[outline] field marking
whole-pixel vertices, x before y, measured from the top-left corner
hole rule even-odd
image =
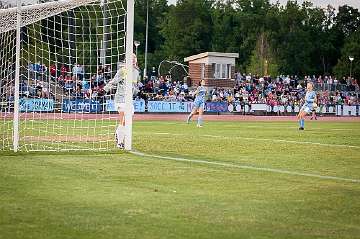
[[[355,129],[345,128],[334,128],[329,130],[333,131],[352,131]]]
[[[301,144],[314,145],[330,147],[332,146],[337,147],[356,148],[360,148],[360,146],[351,145],[337,144],[322,143],[305,141],[285,140],[280,139],[260,138],[247,137],[237,136],[224,136],[214,135],[205,134],[199,136],[206,137],[218,138],[227,139],[240,139],[251,140],[264,141],[268,141],[286,143]],[[158,135],[162,135],[181,136],[188,136],[185,134],[173,134],[169,133],[158,132],[153,134]]]
[[[341,147],[356,148],[360,148],[360,146],[351,145],[335,144],[322,143],[305,141],[286,140],[278,139],[260,138],[245,137],[237,136],[232,137],[228,136],[224,136],[206,135],[202,135],[200,136],[210,137],[227,139],[236,138],[249,140],[268,141],[279,142],[284,143],[303,144],[307,144],[314,145],[330,147],[329,146]]]
[[[343,181],[355,183],[360,183],[360,179],[355,179],[347,178],[332,176],[321,175],[310,173],[305,173],[293,171],[284,170],[271,168],[258,167],[245,165],[241,165],[214,161],[191,159],[176,157],[165,156],[155,155],[148,154],[137,151],[130,151],[131,154],[142,157],[147,157],[161,159],[176,161],[193,163],[213,165],[234,168],[244,169],[256,171],[262,171],[281,174],[285,174],[295,176],[299,176],[316,178],[323,179],[339,181]]]

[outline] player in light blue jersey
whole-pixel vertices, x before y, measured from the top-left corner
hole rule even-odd
[[[198,110],[199,113],[197,127],[202,127],[203,119],[203,113],[205,108],[205,104],[206,88],[204,87],[205,83],[204,79],[203,81],[202,79],[199,86],[195,92],[196,97],[194,101],[194,105],[192,111],[188,116],[187,119],[187,123],[189,123],[193,115],[195,115]]]
[[[307,85],[305,99],[304,99],[305,101],[297,117],[299,121],[299,130],[304,130],[304,120],[306,115],[312,112],[313,109],[317,107],[315,101],[316,103],[316,93],[313,89],[313,85],[312,83],[308,83]]]

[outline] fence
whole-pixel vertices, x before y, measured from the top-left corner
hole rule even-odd
[[[285,114],[290,115],[298,113],[300,110],[300,106],[281,105],[277,106],[272,106],[265,104],[247,104],[235,103],[229,104],[226,102],[207,102],[205,105],[205,111],[209,113],[222,113],[245,114],[276,114],[281,115]],[[89,100],[80,99],[76,100],[72,100],[64,99],[61,103],[61,112],[68,113],[87,113],[116,112],[116,108],[113,100],[109,99],[105,101]],[[140,113],[190,113],[193,107],[193,102],[180,102],[176,101],[172,102],[166,101],[150,101],[146,102],[142,100],[133,100],[134,111]],[[24,98],[20,100],[20,112],[55,112],[54,100],[50,99],[28,99]],[[360,105],[355,105],[351,106],[347,105],[322,105],[316,108],[316,112],[320,114],[324,114],[340,116],[360,116]],[[8,105],[0,105],[0,111],[5,112],[12,108],[13,102],[8,101]]]
[[[344,92],[351,92],[359,94],[360,92],[359,90],[354,87],[356,86],[344,84],[335,84],[319,83],[315,83],[314,86],[315,90],[318,91],[326,91],[333,92],[337,91]]]

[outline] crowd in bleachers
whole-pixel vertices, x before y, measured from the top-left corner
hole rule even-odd
[[[104,67],[100,66],[97,70],[96,74],[86,74],[84,66],[75,63],[73,67],[71,68],[63,64],[59,68],[55,65],[48,66],[38,63],[29,63],[27,74],[24,74],[20,81],[20,94],[27,97],[34,98],[54,98],[56,94],[61,95],[64,97],[74,99],[88,99],[102,97],[105,93],[103,89],[104,85],[111,79],[111,72],[109,66]]]
[[[228,101],[238,101],[246,103],[266,103],[272,106],[280,105],[291,106],[300,105],[305,93],[305,88],[308,81],[314,83],[316,91],[318,95],[318,103],[323,105],[336,104],[355,104],[359,103],[358,92],[359,94],[359,87],[358,82],[350,78],[339,83],[337,80],[329,82],[329,79],[334,79],[331,77],[324,77],[320,76],[316,78],[315,76],[311,77],[306,76],[302,80],[295,76],[279,76],[275,78],[267,77],[261,77],[248,75],[244,76],[237,74],[236,77],[236,85],[233,91],[221,93],[219,94],[220,98],[226,97]],[[214,100],[218,98],[218,94],[213,94]]]
[[[350,77],[339,80],[331,76],[305,76],[303,79],[296,76],[280,76],[273,78],[268,76],[262,77],[254,75],[236,73],[234,77],[235,88],[221,88],[211,87],[207,95],[207,100],[214,102],[222,102],[246,104],[261,103],[265,103],[272,106],[295,106],[301,104],[305,93],[305,87],[307,82],[313,82],[316,87],[318,98],[318,104],[327,105],[343,104],[350,105],[360,104],[360,97],[359,85],[357,81]],[[66,98],[77,99],[99,99],[106,95],[104,89],[105,84],[113,77],[110,66],[100,67],[92,74],[85,71],[85,67],[75,63],[72,68],[65,65],[58,66],[54,65],[48,66],[38,63],[28,65],[28,76],[21,79],[20,84],[20,94],[24,96],[35,98],[54,98],[56,93]],[[178,101],[190,101],[194,100],[196,87],[189,87],[185,79],[182,81],[172,81],[170,77],[156,76],[152,76],[150,79],[138,82],[136,86],[138,94],[136,98],[141,98],[145,100]],[[56,86],[60,88],[60,92],[53,92],[57,89],[51,85]],[[10,86],[8,91],[14,92],[13,87]]]
[[[106,67],[99,66],[95,74],[86,74],[83,65],[76,64],[72,69],[67,68],[66,66],[62,65],[60,69],[60,75],[56,76],[56,80],[60,86],[61,85],[68,96],[73,99],[90,99],[99,97],[104,96],[105,92],[103,88],[107,82],[111,79],[111,73],[110,66],[104,66]]]
[[[307,82],[313,82],[316,88],[318,96],[318,103],[323,105],[344,104],[351,105],[360,103],[359,97],[360,92],[358,82],[350,78],[344,78],[340,81],[331,76],[319,77],[312,76],[312,77],[307,76],[301,79],[295,76],[279,76],[275,78],[254,76],[250,74],[244,76],[236,72],[235,79],[235,87],[231,89],[213,87],[208,93],[207,100],[214,102],[222,102],[247,104],[260,103],[265,103],[272,106],[282,105],[286,106],[288,105],[293,106],[301,104],[305,94],[305,87]],[[141,93],[140,97],[149,100],[180,101],[192,101],[194,97],[195,87],[189,88],[186,82],[172,81],[163,77],[155,78],[144,83],[140,82],[138,86]]]

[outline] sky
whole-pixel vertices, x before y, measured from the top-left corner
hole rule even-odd
[[[360,0],[309,0],[314,3],[315,6],[324,7],[325,7],[330,4],[331,5],[337,9],[338,7],[339,6],[344,5],[346,4],[358,9],[360,9]],[[171,4],[175,4],[176,2],[176,0],[169,0],[167,1]],[[288,1],[286,0],[280,0],[278,1],[282,4],[284,4]],[[274,3],[278,0],[269,0]],[[299,3],[301,3],[305,0],[298,0]]]

